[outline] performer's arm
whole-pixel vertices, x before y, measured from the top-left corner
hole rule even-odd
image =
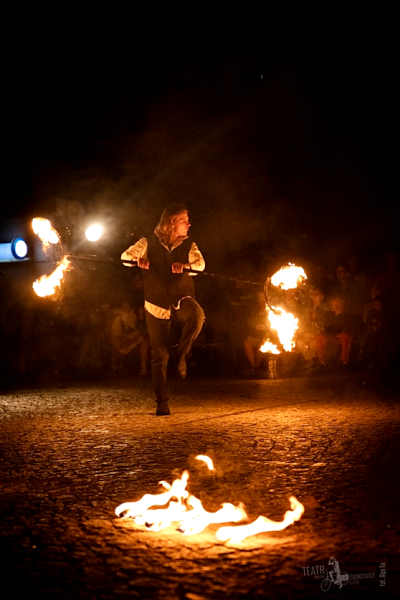
[[[192,269],[195,271],[203,271],[205,267],[205,262],[203,257],[196,244],[193,242],[190,249],[188,259],[189,257],[189,262],[185,264],[181,263],[173,263],[171,268],[173,273],[183,273],[184,269]],[[196,275],[192,272],[188,272],[189,275]]]
[[[121,261],[137,261],[139,267],[148,268],[147,251],[148,243],[146,238],[140,238],[136,243],[121,254]],[[135,266],[134,264],[127,262],[123,264],[126,266]],[[147,267],[145,266],[147,262]]]
[[[199,271],[203,271],[205,268],[205,261],[201,253],[196,244],[193,242],[190,249],[189,254],[189,266],[194,270]]]

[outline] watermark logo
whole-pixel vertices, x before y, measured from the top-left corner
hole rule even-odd
[[[379,584],[381,587],[386,585],[386,573],[387,575],[386,568],[386,563],[381,563],[379,566]]]
[[[333,586],[338,586],[339,589],[346,585],[356,585],[365,580],[377,580],[376,573],[375,571],[363,573],[349,573],[339,567],[340,565],[333,555],[329,559],[327,568],[323,565],[318,565],[302,567],[304,576],[314,576],[314,579],[322,580],[321,583],[321,591],[326,592]],[[381,563],[378,570],[379,586],[386,586],[386,563]]]
[[[332,567],[330,570],[326,570],[326,575],[325,579],[321,583],[321,588],[324,592],[328,591],[332,584],[338,585],[340,589],[349,582],[349,574],[345,571],[340,569],[339,562],[333,556],[328,560],[328,565]]]

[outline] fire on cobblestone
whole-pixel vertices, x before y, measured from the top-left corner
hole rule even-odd
[[[115,510],[116,515],[123,518],[132,518],[137,525],[145,526],[147,530],[157,532],[167,528],[174,524],[176,530],[186,536],[200,533],[208,526],[212,524],[233,523],[242,523],[250,520],[242,503],[235,506],[230,503],[223,503],[221,508],[215,512],[205,510],[200,499],[191,494],[187,489],[189,473],[186,469],[180,478],[175,479],[172,484],[164,481],[159,482],[165,491],[158,494],[145,494],[139,501],[120,504]],[[286,512],[281,522],[276,522],[260,515],[254,522],[240,525],[219,528],[215,534],[216,539],[221,542],[235,544],[242,542],[247,537],[266,532],[282,530],[300,519],[304,511],[304,506],[293,495],[289,499],[291,509]],[[214,466],[210,458],[200,454],[196,459],[204,461],[210,470],[214,470]]]

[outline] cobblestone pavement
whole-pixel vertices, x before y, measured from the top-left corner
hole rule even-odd
[[[400,437],[400,404],[398,392],[392,381],[374,376],[348,375],[269,381],[198,380],[172,381],[171,417],[157,417],[148,382],[101,386],[61,387],[3,392],[0,396],[0,496],[1,538],[0,545],[2,598],[68,598],[81,599],[147,598],[179,600],[266,598],[323,598],[321,565],[328,570],[331,555],[351,577],[342,590],[333,582],[327,596],[359,598],[399,598],[400,542],[399,492]],[[289,506],[288,497],[293,494],[306,506],[302,519],[284,531],[258,535],[233,548],[215,541],[213,528],[192,537],[185,537],[171,528],[161,533],[148,532],[126,519],[118,519],[113,512],[118,504],[158,492],[160,479],[171,481],[187,467],[190,472],[189,488],[209,510],[216,511],[223,502],[244,502],[252,519],[261,514],[280,521]],[[194,456],[206,453],[215,460],[217,472],[214,478]]]

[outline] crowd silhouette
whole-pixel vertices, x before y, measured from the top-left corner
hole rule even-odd
[[[81,267],[73,270],[54,297],[40,298],[27,286],[14,281],[10,270],[0,270],[0,381],[4,386],[11,382],[50,381],[54,379],[148,377],[150,356],[148,336],[143,315],[143,304],[140,273],[136,270],[120,287],[116,283],[120,274],[88,271],[84,274]],[[400,363],[400,270],[396,254],[390,251],[374,266],[362,270],[355,255],[337,265],[332,271],[310,263],[306,282],[293,290],[269,289],[270,303],[294,314],[298,321],[293,350],[289,353],[280,348],[280,354],[274,357],[280,365],[280,374],[284,376],[353,371],[397,371]],[[248,286],[239,276],[235,281],[203,279],[199,291],[207,320],[188,360],[189,374],[258,377],[268,377],[268,361],[273,357],[268,353],[259,350],[266,339],[278,344],[276,332],[271,329],[262,287]],[[247,279],[247,273],[243,269],[242,278]],[[171,324],[173,333],[178,324]]]

